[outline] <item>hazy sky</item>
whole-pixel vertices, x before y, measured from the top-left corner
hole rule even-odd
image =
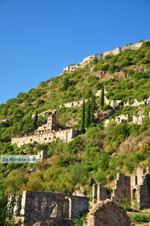
[[[9,99],[17,96],[19,92],[26,92],[30,89],[36,87],[39,83],[57,75],[63,71],[63,68],[73,63],[78,63],[86,56],[110,50],[118,46],[122,46],[131,43],[135,43],[141,40],[145,40],[150,39],[150,0],[73,0],[0,0],[0,103],[3,103]]]

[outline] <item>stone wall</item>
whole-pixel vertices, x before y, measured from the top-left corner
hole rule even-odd
[[[84,100],[81,100],[72,102],[68,103],[65,103],[58,106],[58,108],[64,107],[63,106],[67,108],[72,107],[81,107],[83,103]],[[89,99],[85,99],[85,102],[89,101],[87,100]]]
[[[106,201],[104,202],[100,202],[94,205],[91,209],[87,217],[85,223],[84,221],[84,226],[131,226],[131,222],[125,211],[124,211],[122,207],[119,206],[115,203],[110,201]]]
[[[117,174],[117,179],[113,182],[115,182],[115,186],[113,187],[111,195],[107,192],[106,188],[102,187],[102,185],[98,184],[93,184],[93,194],[92,192],[93,198],[93,204],[100,202],[98,201],[103,201],[109,199],[113,201],[115,201],[121,204],[125,204],[128,198],[128,200],[132,208],[135,209],[141,210],[145,208],[150,208],[150,171],[148,166],[145,171],[142,167],[138,167],[137,170],[136,175],[130,176],[126,176],[123,174]]]
[[[72,72],[78,68],[82,68],[87,64],[91,63],[92,61],[97,60],[104,59],[106,56],[111,55],[116,55],[122,52],[122,51],[129,50],[127,49],[135,50],[139,48],[140,48],[143,43],[144,42],[140,42],[140,43],[128,45],[122,47],[118,47],[113,50],[104,52],[104,53],[92,55],[84,58],[83,61],[78,64],[74,64],[69,66],[65,68],[64,67],[64,72],[70,72],[68,73]]]
[[[133,104],[130,104],[128,99],[127,103],[124,103],[124,106],[134,106],[132,107],[136,106],[134,107],[147,104],[149,102],[149,98],[146,100],[145,98],[143,101],[139,101],[136,99],[134,99]]]
[[[75,64],[71,64],[73,65],[70,65],[65,68],[64,67],[64,72],[70,72],[68,73],[72,72],[78,68],[79,66]]]
[[[98,203],[96,202],[107,200],[105,199],[110,199],[111,197],[111,196],[107,189],[105,188],[99,183],[98,184],[94,183],[92,188],[93,200],[93,204]]]
[[[105,120],[104,125],[104,127],[107,127],[110,121],[114,121],[118,123],[124,122],[128,122],[129,117],[130,119],[130,123],[134,123],[140,125],[141,125],[143,120],[145,117],[143,114],[143,112],[139,112],[138,114],[139,114],[138,116],[134,115],[130,117],[129,115],[119,115],[115,117],[115,119],[108,120],[110,119]],[[149,113],[149,118],[150,116],[150,111]]]
[[[42,160],[47,159],[47,155],[46,151],[42,150],[40,152],[39,150],[37,156],[39,161],[44,161]]]
[[[58,138],[64,142],[67,143],[71,141],[74,136],[76,136],[77,132],[78,131],[71,128],[65,129],[61,129],[57,121],[57,115],[55,111],[55,114],[51,114],[47,119],[47,123],[43,123],[42,125],[38,127],[34,133],[34,135],[25,135],[24,137],[20,137],[12,138],[11,143],[12,144],[16,143],[19,147],[25,144],[31,143],[35,143],[34,142],[42,144],[43,143],[49,143],[56,140]]]
[[[125,174],[119,174],[118,172],[117,177],[117,179],[115,181],[115,186],[113,190],[112,196],[112,200],[119,202],[120,204],[124,204],[125,202],[125,198],[129,198],[129,200],[131,196],[130,183],[130,177],[128,176],[123,175]]]
[[[150,208],[150,178],[149,167],[147,167],[146,172],[143,168],[139,167],[137,169],[137,176],[132,176],[131,179],[131,195],[132,207],[135,208],[139,209]]]
[[[43,221],[49,220],[54,218],[59,219],[71,219],[79,216],[79,215],[84,213],[88,211],[88,198],[86,197],[81,197],[64,194],[59,193],[45,192],[24,191],[22,196],[21,209],[21,214],[24,215],[24,222],[26,226],[33,224],[34,222]]]
[[[115,120],[118,124],[119,123],[123,122],[128,121],[128,115],[118,115],[120,116],[116,116]]]
[[[12,144],[16,143],[18,146],[19,147],[25,144],[32,143],[36,142],[41,144],[44,143],[49,143],[56,140],[58,138],[64,142],[67,143],[71,141],[75,135],[76,135],[77,131],[73,129],[66,129],[64,130],[57,131],[46,133],[33,135],[21,137],[18,137],[12,138],[11,143]]]

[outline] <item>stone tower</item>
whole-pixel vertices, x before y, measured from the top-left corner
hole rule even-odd
[[[47,119],[47,129],[51,132],[56,129],[56,113],[54,114],[50,114],[48,118]]]

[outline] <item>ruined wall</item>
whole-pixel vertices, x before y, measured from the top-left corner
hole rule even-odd
[[[80,66],[77,64],[74,64],[70,65],[66,67],[65,67],[63,71],[66,72],[72,72],[78,68]]]
[[[125,200],[125,198],[127,198],[131,199],[130,181],[130,177],[128,176],[124,176],[126,175],[120,174],[118,172],[117,177],[117,178],[115,182],[115,186],[112,194],[112,200],[119,202],[121,204],[123,204]]]
[[[83,67],[87,64],[93,61],[93,60],[97,60],[104,59],[106,56],[111,55],[116,55],[122,52],[122,51],[129,50],[127,49],[135,50],[141,47],[143,43],[144,42],[140,42],[140,43],[128,45],[122,47],[118,47],[113,50],[104,52],[104,53],[92,55],[84,58],[83,61],[78,64],[67,66],[69,67],[64,68],[64,72],[69,72],[69,73],[74,71],[75,70],[80,67],[82,68]]]
[[[70,209],[71,207],[70,213],[70,217],[71,219],[81,215],[84,213],[88,212],[88,199],[87,197],[77,196],[70,196],[71,204]]]
[[[115,121],[118,123],[120,123],[124,121],[128,121],[128,115],[118,115],[120,116],[116,116]]]
[[[78,216],[83,213],[88,211],[88,198],[84,197],[79,197],[65,194],[48,192],[40,192],[24,191],[23,194],[21,207],[22,205],[21,214],[24,215],[24,221],[25,225],[30,225],[38,221],[44,221],[52,219],[50,218],[66,219],[70,218],[71,219]]]
[[[146,168],[146,172],[143,168],[139,167],[137,169],[137,176],[132,176],[131,179],[131,198],[132,208],[141,209],[141,210],[145,208],[150,208],[150,178],[149,167]]]
[[[94,183],[93,186],[93,194],[92,192],[93,200],[93,204],[100,202],[98,201],[103,201],[107,199],[109,199],[117,202],[121,204],[125,204],[128,198],[129,203],[130,203],[132,208],[141,210],[145,208],[150,208],[150,170],[148,166],[145,171],[142,167],[138,167],[137,169],[136,176],[126,176],[123,174],[117,174],[117,178],[115,181],[115,185],[113,189],[112,190],[112,194],[108,193],[107,189],[101,186],[103,185]]]
[[[139,190],[139,194],[140,198],[139,197],[140,202],[138,207],[140,208],[138,209],[142,209],[141,210],[145,208],[150,208],[150,175],[148,174],[147,174],[144,179],[143,183],[144,184],[140,186]]]
[[[59,105],[59,107],[57,108],[63,107],[63,106],[67,108],[72,107],[81,107],[83,103],[83,100],[81,100],[77,101],[68,103],[66,103]],[[85,99],[85,102],[89,101],[87,100],[89,99]]]
[[[84,221],[84,226],[131,226],[131,223],[129,218],[123,208],[119,206],[115,203],[110,201],[106,201],[104,202],[100,202],[94,205],[90,211],[87,217],[85,223]]]
[[[96,184],[97,183],[93,184],[92,191],[93,204],[98,203],[96,202],[107,200],[105,199],[110,199],[111,197],[111,195],[106,188],[104,188],[100,183]]]

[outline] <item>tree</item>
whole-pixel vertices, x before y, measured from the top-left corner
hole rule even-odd
[[[5,195],[4,190],[4,186],[3,188],[2,183],[0,180],[0,226],[1,226],[5,225],[7,216],[7,197]]]
[[[88,127],[90,124],[90,108],[91,108],[89,100],[88,100],[86,108],[85,117],[85,128],[89,128]]]
[[[36,112],[35,115],[33,123],[33,126],[34,130],[37,129],[38,123],[38,112]]]
[[[22,224],[22,223],[20,220],[18,223],[14,222],[13,215],[11,212],[11,208],[12,210],[16,202],[15,200],[9,201],[8,202],[8,198],[6,194],[5,193],[6,187],[3,186],[3,182],[1,180],[0,182],[0,226],[14,226],[12,225],[21,226]]]
[[[69,85],[69,79],[67,78],[65,78],[63,82],[63,91],[67,90]]]
[[[93,95],[91,99],[91,103],[90,114],[90,123],[94,122],[95,117],[94,116],[95,110],[97,109],[97,105],[95,100],[95,96]]]
[[[100,104],[102,110],[104,106],[104,87],[102,87],[100,99]]]
[[[81,129],[83,133],[85,129],[85,100],[84,100],[82,105],[82,109],[81,122]]]
[[[22,120],[19,125],[18,131],[19,129],[19,133],[21,136],[21,132],[23,131],[24,122]]]

